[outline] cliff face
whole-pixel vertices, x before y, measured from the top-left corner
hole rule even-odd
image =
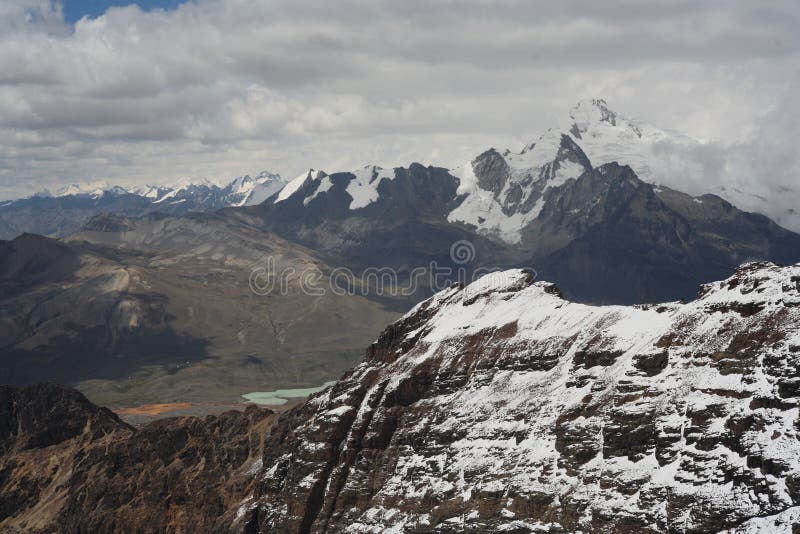
[[[268,436],[255,493],[226,518],[236,529],[251,532],[436,532],[489,531],[696,532],[763,527],[790,530],[800,499],[800,450],[798,416],[800,382],[800,265],[783,268],[764,263],[743,265],[730,279],[704,286],[695,301],[643,307],[587,306],[564,301],[554,286],[533,281],[523,270],[494,273],[464,288],[453,287],[425,301],[387,329],[369,349],[366,360],[328,390],[281,418]]]
[[[107,409],[94,406],[75,390],[49,383],[19,388],[0,386],[0,532],[199,532],[211,530],[217,518],[252,492],[254,476],[260,464],[262,438],[273,421],[274,413],[253,407],[244,412],[231,412],[202,419],[193,417],[163,419],[137,429],[125,424]]]

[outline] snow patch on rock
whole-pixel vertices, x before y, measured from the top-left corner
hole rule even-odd
[[[379,196],[378,187],[383,179],[393,180],[395,176],[394,171],[386,171],[381,167],[373,165],[369,165],[360,169],[353,171],[354,178],[349,183],[346,190],[352,199],[348,209],[354,210],[365,207],[378,200]]]

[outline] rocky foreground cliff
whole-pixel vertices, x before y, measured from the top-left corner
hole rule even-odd
[[[798,415],[800,385],[800,265],[747,264],[725,281],[705,285],[694,302],[631,307],[594,307],[564,301],[554,286],[534,281],[524,270],[491,274],[464,288],[454,287],[428,299],[384,331],[368,351],[367,358],[331,388],[282,418],[268,436],[256,492],[229,516],[235,529],[247,532],[635,532],[790,531],[800,518],[800,449]]]
[[[0,533],[18,533],[209,532],[218,518],[253,491],[254,476],[260,465],[261,443],[276,415],[269,410],[254,407],[203,418],[185,417],[162,419],[137,429],[124,423],[111,411],[95,406],[76,390],[52,384],[39,384],[25,387],[0,386]]]
[[[645,306],[590,306],[564,301],[554,285],[535,281],[522,269],[490,274],[465,287],[455,286],[421,303],[380,335],[361,363],[330,388],[281,416],[254,408],[217,417],[165,419],[136,430],[72,390],[50,385],[0,389],[0,532],[377,532],[797,532],[800,524],[800,434],[800,264],[788,267],[752,262],[726,280],[702,286],[696,301]]]

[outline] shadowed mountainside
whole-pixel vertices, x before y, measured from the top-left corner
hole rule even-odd
[[[359,296],[307,295],[296,279],[266,295],[255,294],[249,286],[251,272],[271,258],[276,271],[331,270],[308,250],[255,229],[209,215],[198,214],[182,218],[157,216],[134,220],[108,216],[95,220],[96,225],[64,242],[28,235],[2,244],[0,294],[0,376],[5,383],[22,383],[50,379],[76,384],[96,402],[132,405],[149,402],[233,402],[243,393],[275,388],[316,386],[339,375],[356,361],[360,350],[395,313],[382,302]]]

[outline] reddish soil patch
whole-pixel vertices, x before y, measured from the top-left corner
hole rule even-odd
[[[153,416],[168,412],[190,408],[192,404],[184,402],[178,403],[146,404],[136,407],[126,408],[122,408],[114,410],[118,415],[148,415]]]

